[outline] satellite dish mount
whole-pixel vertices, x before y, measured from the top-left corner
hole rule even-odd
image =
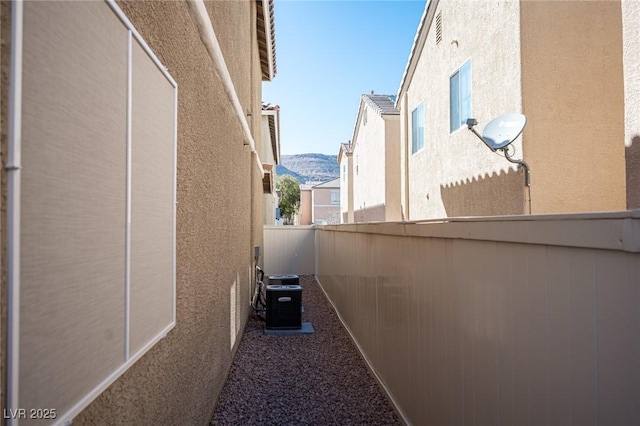
[[[520,136],[526,124],[526,117],[521,114],[507,114],[498,117],[489,122],[485,127],[482,136],[475,130],[474,126],[478,124],[474,118],[467,119],[467,123],[468,129],[482,141],[493,152],[498,151],[502,151],[507,161],[517,164],[525,169],[525,186],[530,187],[530,169],[526,162],[522,160],[513,159],[508,149],[511,143]]]

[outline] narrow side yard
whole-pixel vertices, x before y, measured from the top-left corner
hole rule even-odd
[[[270,336],[263,333],[264,322],[253,317],[249,319],[230,373],[211,421],[211,425],[397,425],[402,423],[363,360],[313,276],[301,276],[303,314],[302,322],[311,322],[315,330],[315,334],[290,336]]]

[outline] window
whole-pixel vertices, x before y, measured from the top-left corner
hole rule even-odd
[[[343,177],[343,181],[346,181],[346,165],[343,165],[342,170]]]
[[[424,148],[424,104],[421,104],[412,111],[411,121],[412,135],[412,154],[415,153]]]
[[[331,190],[331,204],[340,204],[340,191],[338,190]]]
[[[457,71],[450,77],[450,132],[453,132],[466,124],[466,120],[472,116],[471,107],[471,61],[468,61]]]
[[[436,45],[440,43],[442,39],[442,12],[440,11],[436,16]]]

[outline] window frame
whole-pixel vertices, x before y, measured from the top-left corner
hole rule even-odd
[[[466,119],[473,117],[472,106],[472,62],[469,58],[453,73],[449,76],[449,108],[450,134],[454,133],[466,125]],[[454,95],[454,78],[456,82],[455,85],[455,98]],[[462,118],[464,114],[466,117]]]
[[[330,198],[330,204],[333,205],[339,205],[340,203],[340,190],[338,189],[331,189]]]
[[[425,119],[424,102],[420,102],[411,112],[411,151],[412,155],[424,150],[425,144],[424,126]],[[417,130],[421,127],[415,128],[414,129],[414,125],[417,121],[419,124],[422,120],[421,133],[417,135],[422,137],[416,137]],[[416,139],[422,139],[418,141],[422,143],[416,143]],[[414,118],[416,117],[421,118],[421,120]]]

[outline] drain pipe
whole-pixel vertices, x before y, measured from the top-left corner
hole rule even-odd
[[[19,407],[19,331],[20,309],[20,211],[21,189],[21,122],[22,100],[23,7],[23,1],[13,1],[11,5],[11,40],[8,127],[8,158],[5,168],[7,175],[7,323],[7,395],[6,404],[7,408],[15,410]],[[17,419],[9,418],[6,424],[11,425],[17,424]]]
[[[233,107],[240,122],[244,135],[244,144],[249,145],[250,149],[262,176],[264,176],[264,170],[259,156],[255,147],[255,142],[252,135],[228,69],[226,63],[203,0],[188,0],[187,3],[191,17],[195,23],[199,33],[200,38],[206,48],[215,70]]]

